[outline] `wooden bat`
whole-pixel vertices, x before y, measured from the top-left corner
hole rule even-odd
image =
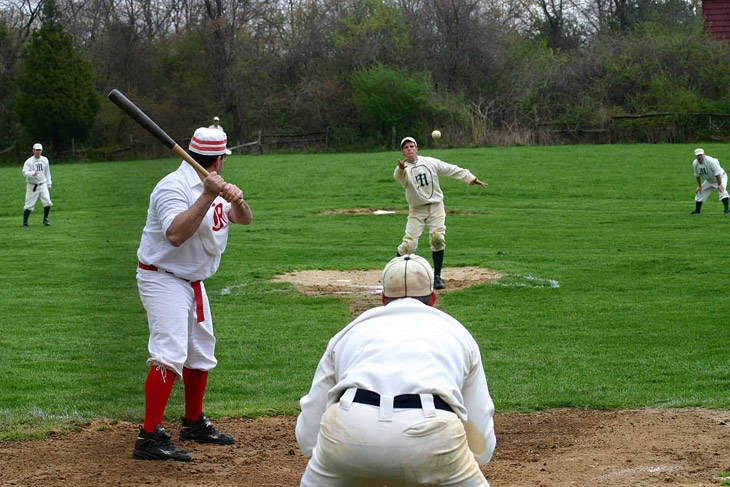
[[[135,104],[116,88],[109,93],[108,98],[134,120],[152,135],[188,163],[204,178],[209,175],[208,171],[204,168],[178,144],[161,128]],[[234,201],[240,206],[243,205],[243,199]]]

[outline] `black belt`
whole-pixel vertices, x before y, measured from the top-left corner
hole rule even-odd
[[[421,396],[417,394],[403,394],[394,397],[393,405],[394,409],[399,408],[418,409],[422,408]],[[361,389],[357,389],[354,397],[353,402],[376,406],[380,406],[380,394],[372,391]],[[433,395],[435,408],[451,412],[455,411],[442,399],[437,395]]]

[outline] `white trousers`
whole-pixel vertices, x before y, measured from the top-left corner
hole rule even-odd
[[[49,191],[46,183],[38,184],[39,185],[28,183],[26,188],[25,203],[24,210],[29,210],[33,211],[39,196],[44,207],[52,206],[52,204]]]
[[[717,180],[711,182],[709,181],[704,181],[701,187],[701,191],[695,195],[695,201],[704,203],[709,197],[713,190],[717,189]],[[727,190],[727,174],[723,173],[721,177],[722,184],[725,188],[725,191],[722,192],[718,192],[719,200],[725,199],[730,197],[730,196]]]
[[[454,413],[435,409],[435,415],[427,418],[422,409],[393,409],[389,420],[379,420],[380,408],[353,402],[347,410],[338,402],[328,408],[322,418],[317,443],[301,481],[300,487],[394,487],[433,486],[490,487],[467,444],[466,432],[460,419]]]
[[[148,343],[149,357],[146,363],[150,366],[162,366],[173,371],[182,379],[183,367],[207,371],[215,367],[217,363],[214,353],[216,340],[214,335],[209,303],[203,282],[201,283],[205,321],[197,323],[197,318],[194,292],[190,283],[165,272],[152,271],[137,269],[137,282],[141,300],[147,314],[150,335]]]
[[[402,242],[398,248],[398,253],[402,255],[414,253],[418,245],[418,241],[426,224],[429,229],[429,242],[431,250],[435,252],[444,250],[446,246],[445,241],[445,235],[446,231],[445,222],[445,210],[443,202],[415,207],[409,207],[409,213],[404,236]]]

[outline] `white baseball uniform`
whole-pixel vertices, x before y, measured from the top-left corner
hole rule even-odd
[[[696,157],[693,162],[693,170],[695,178],[699,178],[704,179],[701,186],[701,191],[695,194],[695,201],[704,203],[709,197],[712,191],[718,187],[717,176],[720,176],[722,184],[725,188],[724,192],[719,192],[719,199],[722,200],[730,197],[727,190],[727,175],[725,171],[720,165],[718,159],[705,155],[703,158],[703,163],[699,163]]]
[[[221,131],[225,132],[223,128],[220,124],[216,126],[215,124],[211,125],[207,128],[213,129],[217,129]]]
[[[429,241],[431,250],[437,252],[445,249],[445,211],[443,203],[443,194],[439,182],[439,176],[450,177],[470,184],[476,177],[470,171],[431,157],[417,156],[417,160],[413,163],[407,161],[405,170],[398,165],[394,171],[394,177],[405,189],[406,199],[409,205],[409,214],[403,239],[398,248],[398,253],[402,255],[414,253],[418,245],[418,241],[425,225],[429,227]]]
[[[309,393],[300,400],[301,413],[296,423],[296,436],[302,455],[312,455],[301,482],[302,487],[448,485],[489,487],[478,465],[488,463],[496,446],[493,420],[494,405],[490,396],[478,346],[468,331],[452,317],[415,299],[403,298],[365,312],[331,339],[316,371]],[[402,394],[420,395],[420,408],[403,408],[394,406]],[[356,400],[357,389],[380,393],[379,405],[364,404]],[[442,410],[436,406],[441,399],[452,411]]]
[[[50,169],[48,159],[44,156],[37,157],[33,155],[26,160],[23,166],[22,173],[27,182],[24,209],[33,211],[39,196],[44,207],[48,207],[52,206],[50,195],[48,188],[52,186]]]
[[[137,281],[141,299],[147,313],[150,332],[148,366],[159,365],[173,370],[181,378],[183,367],[208,371],[216,366],[214,333],[207,295],[202,281],[215,274],[227,244],[229,227],[228,214],[232,205],[219,196],[215,199],[195,234],[178,247],[174,247],[166,238],[167,231],[177,215],[189,209],[202,194],[204,189],[203,181],[189,164],[184,161],[178,169],[161,180],[151,194],[147,218],[137,255],[140,263],[137,273]]]

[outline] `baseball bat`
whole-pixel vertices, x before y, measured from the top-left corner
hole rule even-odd
[[[109,93],[108,98],[147,131],[189,164],[204,178],[209,175],[208,171],[204,168],[178,144],[160,127],[134,103],[118,90],[114,89]],[[243,204],[243,199],[234,201],[240,206]]]

